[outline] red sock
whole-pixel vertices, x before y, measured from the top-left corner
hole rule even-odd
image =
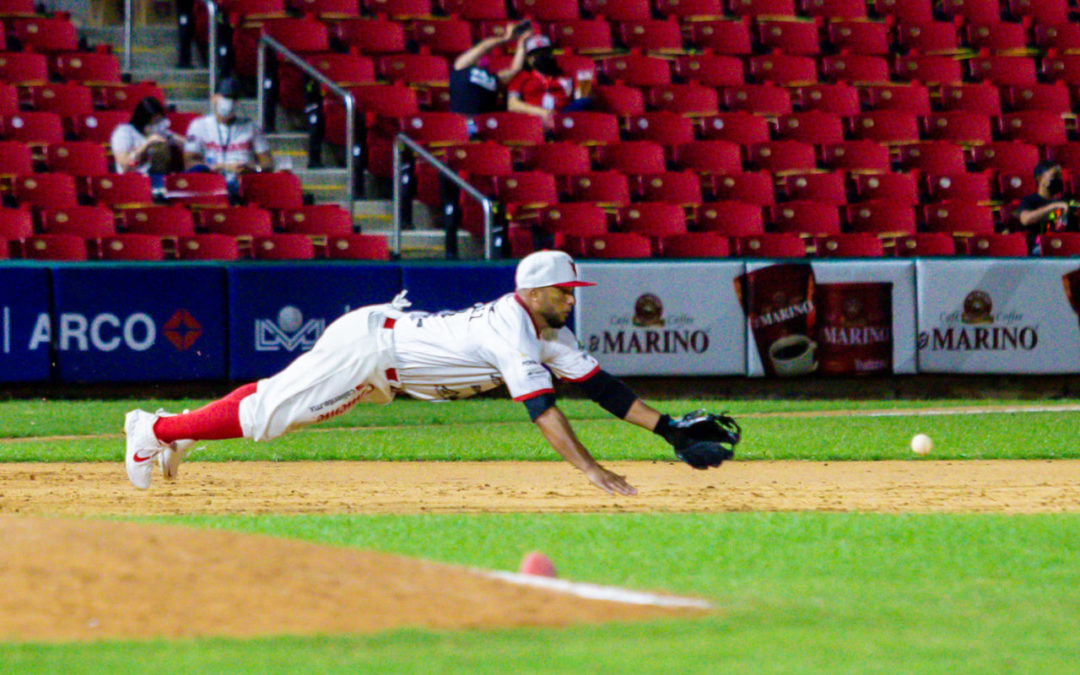
[[[242,400],[256,391],[256,383],[251,383],[240,387],[224,397],[192,412],[179,415],[159,418],[155,424],[153,430],[158,440],[167,443],[183,439],[206,440],[214,440],[244,437],[239,418],[239,405]]]

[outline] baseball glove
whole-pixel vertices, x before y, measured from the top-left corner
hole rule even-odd
[[[715,415],[704,410],[697,410],[674,420],[665,415],[660,424],[667,426],[660,433],[673,447],[677,457],[696,469],[706,469],[713,466],[719,466],[723,461],[731,458],[741,435],[741,428],[731,417],[724,414]]]

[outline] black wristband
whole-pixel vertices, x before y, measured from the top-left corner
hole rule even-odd
[[[667,414],[662,414],[657,424],[653,430],[653,433],[659,435],[669,442],[670,442],[671,427],[672,418]]]

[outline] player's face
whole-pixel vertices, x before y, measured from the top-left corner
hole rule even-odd
[[[537,313],[543,318],[550,328],[561,328],[565,326],[568,318],[575,304],[574,288],[552,287],[538,289],[540,293],[540,301]]]

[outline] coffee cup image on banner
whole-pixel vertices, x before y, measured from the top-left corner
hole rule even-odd
[[[737,277],[734,282],[736,292],[743,307],[765,374],[788,377],[809,374],[817,370],[817,344],[811,336],[815,335],[816,311],[813,299],[815,282],[812,267],[804,263],[784,263],[761,268]]]

